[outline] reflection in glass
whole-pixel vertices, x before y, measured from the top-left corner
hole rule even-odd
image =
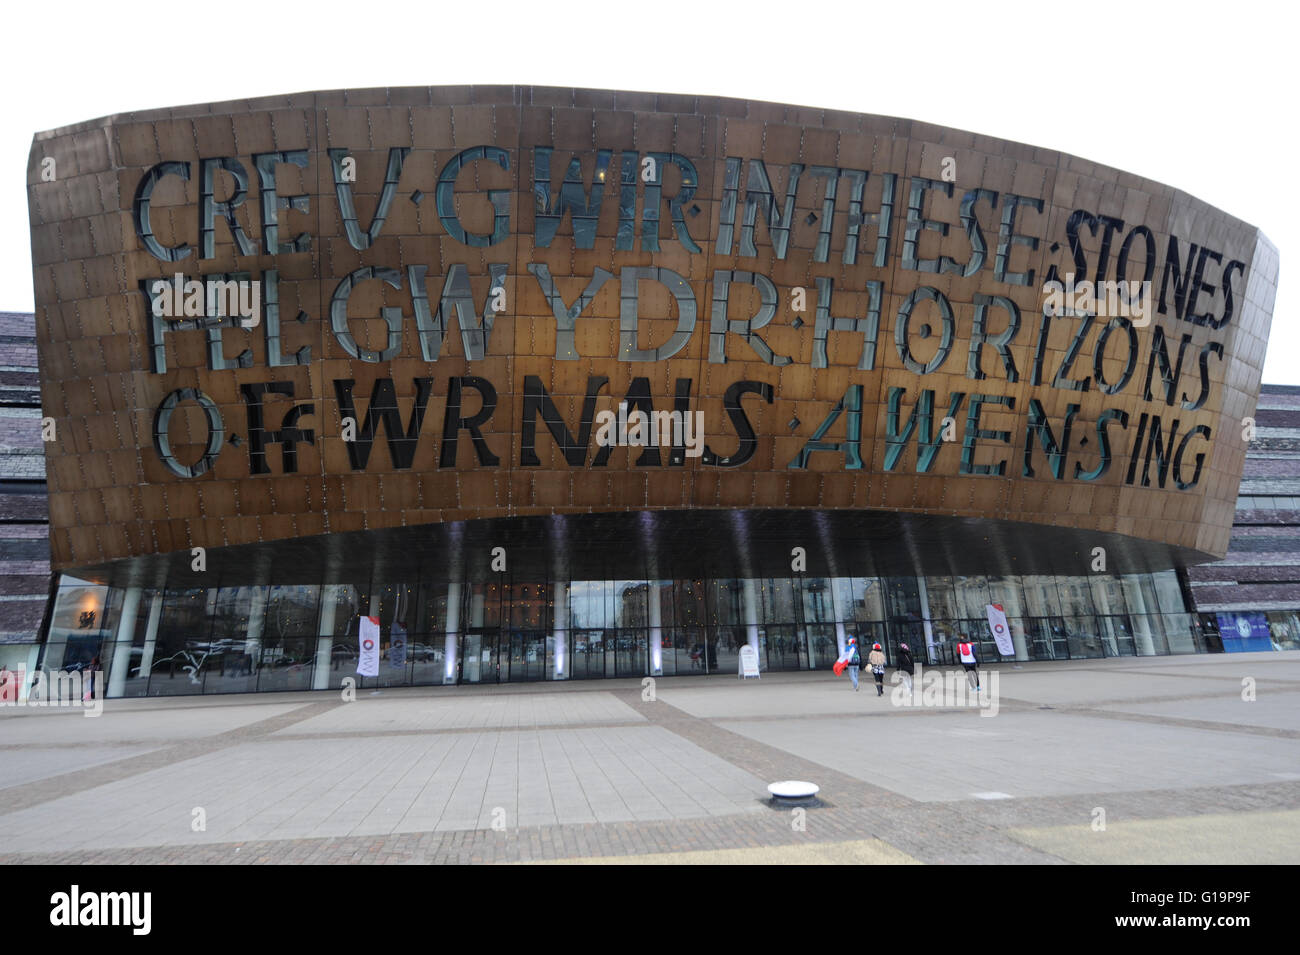
[[[833,665],[847,636],[854,634],[865,648],[878,641],[892,665],[901,642],[908,642],[920,663],[954,665],[954,644],[963,633],[976,643],[986,664],[1002,659],[988,628],[985,606],[999,602],[1006,613],[1017,660],[1060,660],[1206,651],[1217,639],[1196,614],[1166,609],[1183,595],[1175,574],[1118,576],[810,577],[511,581],[506,577],[475,583],[387,580],[129,591],[64,576],[57,587],[42,663],[51,667],[87,665],[97,654],[125,673],[108,681],[111,696],[146,696],[337,688],[357,674],[359,620],[371,614],[381,622],[381,674],[359,680],[361,687],[719,674],[736,675],[741,646],[755,642],[761,671],[821,669]],[[1268,616],[1276,646],[1300,644],[1300,620],[1294,612]]]

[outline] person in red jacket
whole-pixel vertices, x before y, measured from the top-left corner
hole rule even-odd
[[[980,682],[978,670],[978,662],[976,646],[965,634],[960,634],[957,646],[959,658],[966,672],[968,680],[977,692],[980,692]]]

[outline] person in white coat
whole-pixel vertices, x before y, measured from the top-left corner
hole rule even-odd
[[[883,696],[883,683],[886,660],[880,643],[874,643],[871,652],[868,657],[868,664],[871,668],[875,680],[878,696]]]

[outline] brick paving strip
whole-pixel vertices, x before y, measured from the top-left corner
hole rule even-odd
[[[677,707],[662,701],[643,702],[640,689],[614,690],[614,696],[644,716],[650,724],[661,726],[707,751],[761,778],[772,782],[789,779],[813,780],[838,803],[845,800],[882,806],[911,804],[913,800],[783,750],[751,739],[718,726],[711,720],[693,716]]]
[[[808,810],[806,832],[794,831],[789,812],[777,811],[679,821],[529,827],[498,832],[489,829],[365,836],[95,850],[76,849],[49,853],[0,854],[0,864],[196,864],[501,863],[561,860],[585,856],[611,856],[846,842],[875,837],[925,863],[1060,864],[1067,861],[1019,842],[1005,830],[1027,826],[1090,825],[1094,807],[1104,805],[1112,821],[1294,809],[1300,802],[1300,783],[1286,782],[1264,785],[1081,795],[996,802],[911,803],[894,806],[840,807]]]
[[[1155,668],[1139,667],[1119,667],[1110,668],[1078,667],[1074,672],[1128,673],[1151,676],[1207,680],[1219,680],[1240,683],[1241,678],[1237,676],[1210,672],[1182,673]],[[1285,683],[1296,684],[1300,683],[1300,671],[1296,671],[1295,676],[1289,678],[1278,675],[1274,672],[1269,672],[1268,678],[1271,683]],[[1269,661],[1270,671],[1280,667],[1300,667],[1300,661],[1288,660]]]
[[[1093,708],[1107,706],[1117,707],[1142,703],[1166,704],[1170,703],[1199,701],[1207,699],[1205,692],[1175,696],[1164,696],[1154,697],[1149,700],[1136,700],[1130,697],[1090,701],[1086,703],[1051,703],[1049,709],[1065,709],[1073,707],[1084,708]],[[1291,694],[1300,693],[1300,686],[1283,688],[1274,686],[1269,688],[1268,694]],[[999,698],[1003,703],[1010,702],[1015,703],[1004,696]],[[1221,724],[1225,726],[1242,726],[1242,724]],[[1043,707],[1041,703],[1029,704],[1036,707]]]
[[[1138,712],[1097,709],[1091,706],[1056,706],[1052,707],[1065,713],[1129,722],[1141,722],[1233,733],[1292,739],[1300,739],[1300,731],[1276,727],[1233,724],[1216,721],[1142,713]],[[1159,702],[1169,702],[1163,699]]]

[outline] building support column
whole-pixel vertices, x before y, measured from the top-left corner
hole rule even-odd
[[[454,685],[457,681],[458,634],[461,605],[462,587],[461,582],[448,582],[448,592],[444,650],[444,673],[442,681],[444,685]]]
[[[1125,580],[1126,588],[1126,601],[1132,611],[1136,649],[1137,654],[1143,656],[1155,656],[1156,652],[1147,612],[1147,605],[1143,594],[1140,580]]]
[[[262,642],[269,591],[269,586],[260,585],[254,587],[251,599],[250,610],[245,639],[245,653],[251,656],[251,671],[255,678],[260,676],[262,652]]]
[[[928,592],[924,576],[918,576],[917,579],[920,608],[927,651],[927,664],[936,664],[940,662],[937,658],[934,647],[934,640],[928,603]]]
[[[567,580],[554,582],[553,623],[553,680],[567,680],[570,674],[567,636],[569,623],[569,586]]]
[[[165,592],[161,590],[155,590],[150,605],[150,614],[147,622],[140,667],[140,673],[147,679],[151,677],[152,664],[155,653],[157,632],[159,627]]]
[[[469,601],[469,628],[480,631],[472,656],[469,652],[471,640],[467,636],[467,654],[462,663],[462,675],[468,683],[479,683],[482,678],[482,655],[483,651],[481,630],[485,619],[486,590],[471,590]]]
[[[649,630],[650,654],[650,668],[652,676],[661,676],[663,672],[662,661],[662,609],[658,581],[650,580],[648,584],[647,595],[647,610]]]
[[[1112,611],[1105,581],[1092,581],[1091,589],[1095,607],[1098,612],[1099,622],[1104,620],[1102,638],[1104,647],[1111,656],[1119,656],[1119,652],[1113,629]]]
[[[846,616],[851,617],[853,612],[852,587],[852,578],[831,578],[831,598],[832,614],[835,624],[837,651],[837,660],[844,655],[848,636],[845,620]],[[849,594],[848,605],[843,607],[840,600],[846,592]],[[809,665],[813,668],[813,659],[810,654]]]
[[[747,633],[747,642],[754,649],[755,653],[759,653],[759,611],[755,579],[745,577],[742,581],[743,609]]]
[[[321,690],[329,687],[333,661],[333,647],[339,589],[339,585],[322,585],[317,647],[313,678],[313,689]]]
[[[111,698],[119,698],[125,695],[125,685],[129,669],[133,639],[137,620],[142,588],[138,586],[126,588],[116,630],[114,649],[109,671],[109,677],[106,697]]]

